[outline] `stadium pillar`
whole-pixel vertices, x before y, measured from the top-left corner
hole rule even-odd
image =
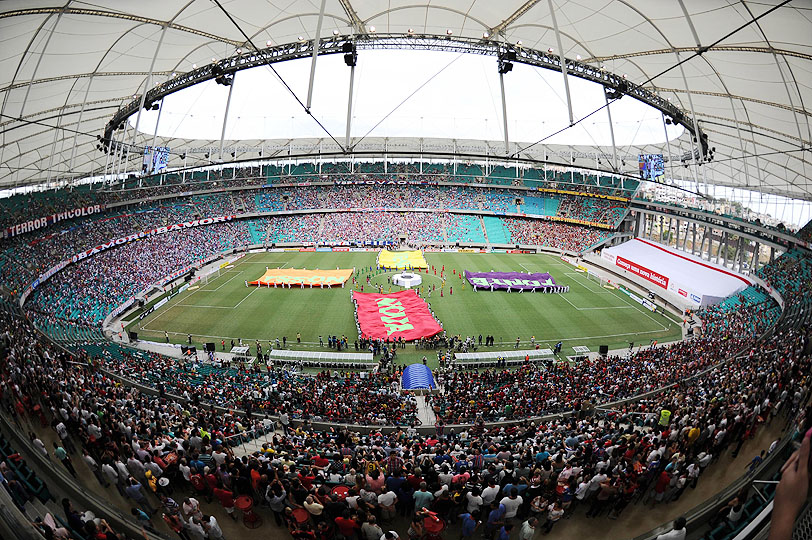
[[[719,264],[720,258],[722,251],[723,245],[723,241],[725,236],[725,232],[724,231],[720,231],[720,237],[718,242],[716,256],[716,261],[715,259],[716,264]]]
[[[345,143],[345,149],[349,150],[350,136],[351,127],[352,109],[353,90],[355,66],[353,64],[350,68],[350,76],[348,97],[347,114],[346,124]]]
[[[508,125],[506,103],[504,83],[504,73],[499,73],[501,96],[503,119],[504,140],[505,146],[505,154],[508,155],[509,153],[509,146]]]
[[[696,253],[696,224],[694,221],[692,224],[692,253]]]
[[[153,161],[153,165],[154,167],[155,145],[158,130],[163,110],[163,104],[164,100],[162,97],[159,106],[158,114],[151,144],[153,155],[152,159]]]
[[[678,250],[679,248],[680,233],[680,229],[681,223],[680,225],[680,221],[677,217],[676,222],[676,229],[675,242],[675,246]]]
[[[609,123],[609,127],[611,139],[613,153],[613,157],[612,168],[615,172],[619,170],[618,165],[617,151],[614,132],[609,100],[604,91],[604,98],[605,96],[607,114]],[[621,187],[623,181],[621,178]]]
[[[103,187],[106,182],[107,178],[109,162],[110,162],[110,157],[112,153],[112,147],[111,145],[106,153],[105,151],[106,156],[105,160],[104,173],[102,179],[101,186]],[[72,168],[72,158],[71,160],[71,170]],[[75,140],[74,142],[74,151],[75,149]],[[112,136],[111,139],[112,142]]]
[[[734,256],[732,260],[732,266],[733,270],[736,270],[736,264],[738,263],[741,269],[741,255],[743,239],[742,236],[739,236],[736,244]]]
[[[306,107],[308,111],[311,109],[313,89],[317,58],[320,44],[320,38],[325,8],[326,0],[322,0],[319,15],[317,22],[316,32],[313,41],[313,49],[309,82]]]
[[[152,87],[153,71],[158,54],[161,48],[168,24],[164,24],[161,31],[161,34],[152,59],[143,92],[142,92],[138,111],[132,137],[132,146],[134,147],[136,143],[136,139],[140,123],[140,118],[145,104],[146,94]]]
[[[710,261],[711,257],[710,248],[711,246],[709,236],[709,227],[705,226],[703,230],[702,240],[700,246],[700,257],[709,261]],[[705,250],[704,246],[706,238],[709,240],[708,245],[707,253],[707,257],[705,257]]]
[[[88,102],[89,91],[93,81],[94,75],[91,75],[88,82],[78,117],[76,126],[81,125],[86,103]],[[69,163],[68,172],[73,171],[75,161],[75,154],[77,142],[77,138],[79,134],[78,130],[74,133],[72,149]]]
[[[659,242],[663,244],[664,232],[664,217],[660,215],[660,221]]]
[[[661,116],[663,124],[666,142],[668,158],[668,162],[670,169],[671,178],[673,179],[674,175],[673,168],[673,162],[670,144],[670,139],[669,141],[667,126],[664,113],[661,112]]]
[[[563,76],[565,90],[569,116],[570,125],[574,125],[574,119],[570,92],[568,80],[566,60],[564,56],[563,46],[552,0],[548,0],[548,4],[554,28],[559,55],[561,71]]]
[[[236,76],[237,72],[233,72],[231,83],[229,89],[226,105],[224,113],[224,117],[222,126],[220,143],[218,156],[220,161],[222,161],[222,155],[223,151],[224,139],[228,118],[230,108],[230,104],[233,92],[234,87],[236,83]]]

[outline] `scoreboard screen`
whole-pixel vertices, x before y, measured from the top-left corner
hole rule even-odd
[[[654,180],[658,179],[664,175],[664,163],[663,154],[640,154],[638,162],[640,178],[646,180]]]

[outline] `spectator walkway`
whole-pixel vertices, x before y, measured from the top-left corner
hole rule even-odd
[[[432,408],[427,404],[425,396],[416,396],[417,416],[421,423],[421,425],[428,426],[433,426],[436,422],[436,416]]]

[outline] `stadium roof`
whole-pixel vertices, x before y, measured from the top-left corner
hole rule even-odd
[[[371,33],[404,34],[408,32],[480,39],[487,33],[489,38],[540,50],[560,49],[566,57],[606,68],[658,93],[695,118],[716,150],[714,162],[681,172],[685,178],[697,174],[700,181],[812,200],[812,170],[808,148],[812,143],[809,104],[812,100],[812,4],[805,2],[706,0],[605,0],[597,3],[556,0],[472,0],[420,1],[326,0],[321,35]],[[106,156],[96,148],[97,138],[117,110],[150,85],[218,58],[229,57],[248,44],[241,30],[258,46],[314,39],[321,4],[318,0],[277,3],[259,0],[219,0],[234,22],[211,0],[74,1],[8,0],[0,4],[0,114],[0,187],[37,183],[101,173]],[[499,141],[434,141],[448,148],[486,148],[491,155],[505,152]],[[220,141],[185,141],[159,138],[157,142],[177,148],[214,144]],[[662,146],[623,148],[624,153],[664,151]],[[536,146],[521,155],[542,160],[547,150]],[[428,144],[414,138],[394,142],[404,148]],[[321,139],[295,140],[300,148],[316,148]],[[561,156],[565,151],[590,152],[591,147],[559,148]],[[679,148],[691,149],[687,131]],[[152,142],[145,133],[136,142],[143,146]],[[371,138],[369,147],[384,144]],[[659,76],[680,61],[684,63]]]

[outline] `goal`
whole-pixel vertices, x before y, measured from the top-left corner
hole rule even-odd
[[[609,288],[616,289],[617,287],[612,283],[610,279],[604,277],[597,274],[590,270],[587,270],[587,279],[596,283],[601,287],[605,288]]]

